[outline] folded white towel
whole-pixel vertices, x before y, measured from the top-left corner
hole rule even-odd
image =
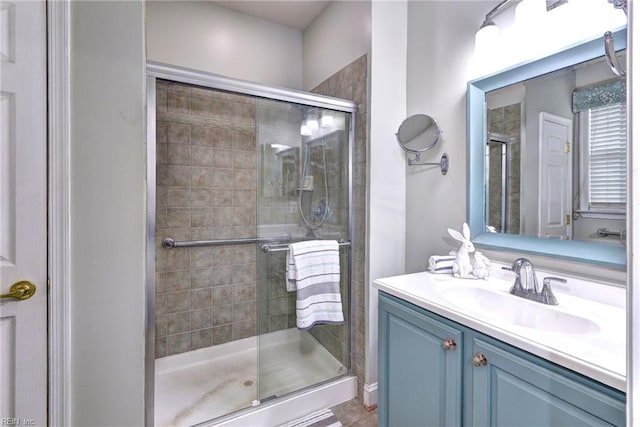
[[[433,273],[453,273],[453,265],[456,257],[451,255],[443,256],[436,256],[438,255],[429,257],[428,270]]]
[[[286,290],[290,292],[296,292],[296,274],[295,265],[291,250],[288,250],[286,256],[286,279],[285,277],[286,283]]]
[[[319,240],[291,243],[289,247],[291,266],[288,262],[288,278],[290,272],[295,279],[295,286],[297,293],[296,307],[297,325],[298,329],[308,329],[317,324],[338,324],[344,322],[340,291],[340,271],[339,248],[337,241],[333,240],[320,241]]]

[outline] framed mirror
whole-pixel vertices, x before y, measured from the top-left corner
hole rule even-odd
[[[480,247],[550,256],[621,269],[626,268],[626,250],[624,243],[626,224],[626,91],[626,84],[612,73],[605,61],[602,37],[575,46],[550,56],[468,83],[468,219],[474,244]],[[614,34],[619,56],[626,47],[626,29]]]

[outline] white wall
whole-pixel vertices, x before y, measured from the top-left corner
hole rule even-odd
[[[441,154],[447,151],[450,161],[450,170],[444,177],[436,167],[406,167],[406,198],[407,244],[406,267],[407,273],[425,270],[428,257],[435,254],[445,254],[459,245],[448,237],[446,227],[460,229],[466,218],[466,96],[468,72],[472,65],[475,33],[485,15],[496,3],[491,1],[461,1],[449,2],[409,2],[407,86],[407,115],[422,113],[431,115],[438,120],[444,133],[441,143],[423,157],[423,161],[439,161]],[[389,144],[393,144],[393,134],[388,134]]]
[[[223,8],[206,1],[146,1],[147,56],[149,60],[185,67],[258,83],[295,89],[302,89],[302,32]]]
[[[378,278],[405,273],[405,154],[395,142],[395,133],[399,124],[405,117],[407,93],[407,34],[405,30],[407,21],[407,0],[393,1],[373,1],[372,6],[371,92],[370,129],[369,196],[368,204],[369,214],[369,254],[368,277],[372,281]],[[377,347],[378,338],[377,325],[378,308],[376,290],[369,286],[366,293],[368,299],[367,320],[365,384],[372,385],[378,381],[378,366]]]
[[[303,90],[311,90],[336,72],[368,52],[371,45],[371,3],[367,1],[332,1],[303,33]]]
[[[71,215],[70,222],[71,244],[71,366],[70,387],[71,425],[103,425],[144,426],[144,269],[145,211],[144,207],[145,163],[144,8],[143,2],[79,2],[71,2],[71,134]]]

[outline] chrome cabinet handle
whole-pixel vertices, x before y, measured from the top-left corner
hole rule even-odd
[[[445,350],[455,350],[457,346],[457,345],[454,339],[452,338],[448,338],[442,341],[442,348]]]
[[[476,353],[472,358],[472,364],[477,367],[486,366],[487,366],[488,362],[488,361],[485,355],[481,353]]]
[[[10,289],[9,293],[3,294],[0,295],[0,299],[11,298],[21,300],[25,300],[30,298],[36,291],[36,286],[32,282],[26,281],[20,281],[13,284]]]

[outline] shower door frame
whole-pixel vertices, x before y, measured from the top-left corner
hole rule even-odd
[[[350,113],[347,163],[348,161],[348,240],[352,242],[353,218],[352,194],[353,186],[352,167],[357,107],[352,101],[291,89],[265,85],[151,61],[146,63],[147,116],[147,133],[146,148],[147,152],[146,209],[147,222],[146,249],[145,334],[145,425],[154,426],[155,398],[155,296],[156,198],[156,80],[160,79],[274,100],[300,104]],[[347,346],[351,347],[351,291],[352,265],[352,247],[348,246],[348,306],[346,315],[350,325]]]

